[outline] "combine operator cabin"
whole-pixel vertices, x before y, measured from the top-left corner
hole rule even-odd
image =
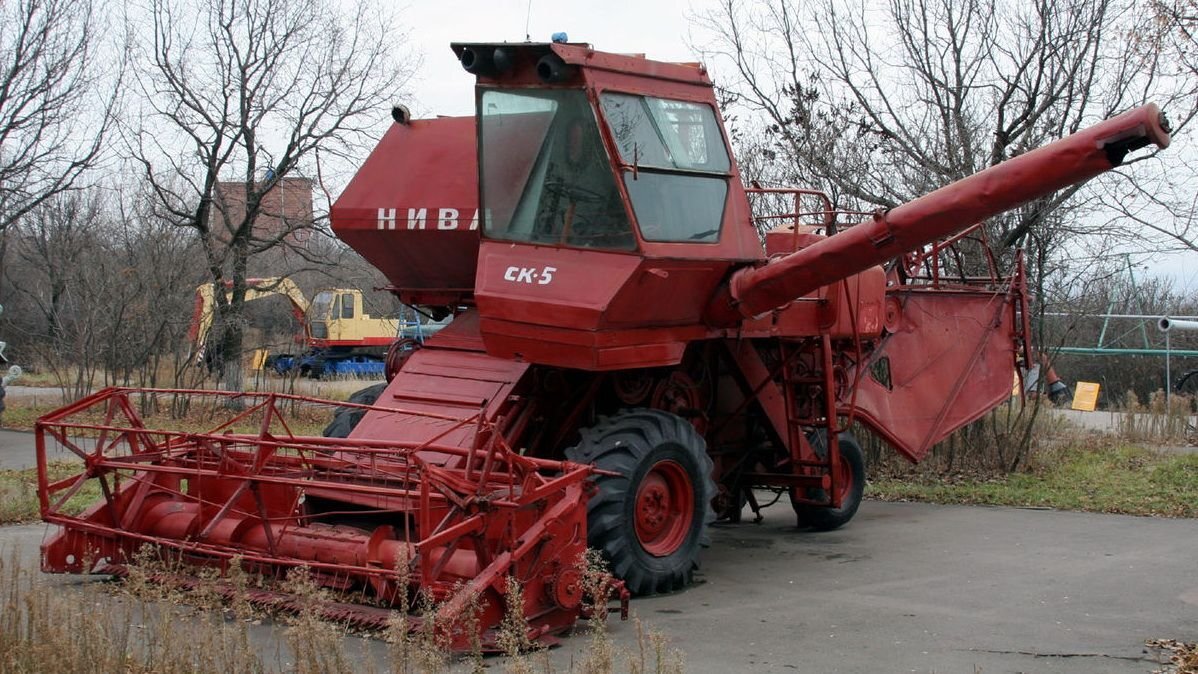
[[[565,367],[604,370],[677,365],[688,343],[708,333],[703,317],[708,301],[732,268],[764,257],[725,135],[709,78],[699,65],[659,63],[636,57],[601,53],[582,45],[469,45],[453,45],[465,69],[478,76],[477,107],[483,233],[475,293],[488,353]]]
[[[274,393],[233,420],[262,411],[260,431],[238,433],[229,421],[204,434],[145,429],[129,389],[107,389],[37,422],[42,518],[60,527],[42,546],[44,571],[84,573],[91,563],[116,574],[147,542],[187,562],[279,576],[302,565],[325,587],[369,598],[373,606],[330,605],[335,616],[387,626],[391,607],[408,606],[417,591],[442,602],[435,625],[451,629],[455,647],[465,648],[476,630],[486,644],[507,612],[508,578],[521,583],[530,638],[543,640],[569,629],[583,611],[581,564],[587,546],[603,553],[616,579],[603,586],[615,597],[677,590],[690,582],[712,519],[739,521],[745,508],[760,514],[757,495],[770,490],[804,527],[826,531],[849,523],[861,502],[866,473],[862,450],[848,429],[859,422],[912,462],[922,459],[933,444],[1010,399],[1020,364],[1032,363],[1026,286],[1019,253],[1005,270],[980,251],[986,219],[1112,169],[1133,149],[1169,144],[1168,126],[1156,105],[1145,105],[859,222],[841,221],[824,195],[799,188],[748,191],[741,183],[704,68],[599,52],[581,44],[453,44],[463,68],[477,76],[477,117],[410,120],[404,109],[331,210],[334,231],[388,277],[390,291],[431,318],[454,318],[422,344],[400,339],[389,348],[386,385],[365,389],[339,405],[324,437],[297,437],[279,423]],[[52,482],[45,472],[47,446],[84,455],[86,472]],[[749,194],[766,192],[795,204],[790,214],[750,213]],[[105,498],[79,515],[63,507],[91,479]],[[957,250],[967,245],[981,263],[966,269]],[[475,623],[463,617],[467,606],[479,607]],[[757,224],[776,223],[759,238]]]

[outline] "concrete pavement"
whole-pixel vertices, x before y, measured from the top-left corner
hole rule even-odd
[[[34,434],[30,432],[24,432],[4,430],[0,430],[0,469],[10,470],[36,467],[36,455]]]
[[[689,671],[918,672],[1146,672],[1154,668],[1143,646],[1144,639],[1170,637],[1194,641],[1198,630],[1198,522],[1023,509],[866,502],[854,522],[842,530],[823,534],[795,531],[785,508],[774,507],[763,524],[720,527],[703,561],[702,584],[680,594],[633,602],[639,614],[685,653]]]
[[[1194,641],[1198,630],[1198,522],[1026,509],[867,502],[851,525],[832,533],[796,531],[787,506],[768,509],[765,523],[716,526],[713,546],[704,553],[698,584],[675,595],[634,600],[632,609],[650,626],[663,632],[685,656],[688,671],[699,672],[1062,672],[1066,673],[1147,672],[1158,667],[1143,646],[1144,639],[1168,637]],[[44,526],[0,527],[0,547],[15,546],[34,564]],[[567,671],[587,647],[588,637],[580,633],[549,654],[557,671]],[[613,620],[611,626],[616,643],[634,649],[635,626]],[[381,643],[368,649],[384,654]]]
[[[36,467],[36,442],[34,433],[18,431],[0,430],[0,470],[18,470]],[[48,457],[50,461],[80,461],[79,457],[71,452],[63,449],[54,442]]]

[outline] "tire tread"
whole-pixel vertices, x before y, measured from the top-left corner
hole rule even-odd
[[[697,548],[710,545],[710,537],[707,527],[716,517],[710,505],[715,493],[715,484],[711,477],[713,464],[702,437],[690,423],[678,416],[659,410],[638,408],[623,411],[611,417],[601,417],[591,428],[581,430],[579,444],[565,451],[568,460],[597,465],[601,468],[618,472],[618,476],[601,476],[595,480],[599,490],[588,500],[588,544],[602,552],[616,575],[624,580],[629,590],[638,595],[675,591],[690,583],[697,564]],[[651,569],[638,562],[634,528],[623,516],[626,501],[632,488],[630,481],[641,462],[656,448],[669,443],[677,443],[693,458],[701,473],[696,497],[703,506],[702,524],[692,550],[685,549],[691,543],[684,543],[684,558],[674,559],[674,555],[660,559],[673,560],[665,569]]]

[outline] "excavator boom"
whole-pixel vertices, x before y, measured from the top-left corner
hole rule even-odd
[[[293,313],[298,321],[303,325],[309,306],[309,302],[297,285],[290,279],[283,277],[272,277],[268,278],[247,278],[246,302],[268,297],[279,295],[287,298],[293,307]],[[216,306],[213,283],[204,283],[195,289],[195,302],[192,320],[189,330],[189,340],[197,353],[205,343],[215,318]],[[226,282],[226,299],[231,292],[231,282]]]

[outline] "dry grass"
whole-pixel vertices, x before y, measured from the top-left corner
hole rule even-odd
[[[1119,421],[1117,432],[1120,437],[1133,442],[1174,443],[1191,442],[1196,439],[1195,416],[1192,410],[1192,400],[1189,396],[1181,395],[1170,396],[1167,401],[1164,390],[1157,390],[1150,398],[1147,404],[1141,403],[1134,391],[1129,391],[1125,397],[1123,413],[1118,417]]]
[[[346,400],[355,392],[383,380],[376,380],[353,378],[324,379],[320,380],[269,377],[255,379],[250,388],[255,391],[287,393],[310,396],[323,399],[341,402]]]
[[[36,521],[39,517],[39,500],[37,492],[37,473],[35,468],[24,470],[0,470],[0,525]],[[91,479],[61,507],[67,514],[78,514],[101,498],[101,493],[99,483]],[[52,481],[78,474],[82,468],[82,463],[62,462],[50,462],[47,467],[48,478]]]
[[[868,483],[866,497],[882,500],[1044,507],[1070,510],[1170,517],[1198,517],[1198,454],[1163,453],[1127,445],[1107,435],[1107,440],[1079,443],[1036,452],[1027,469],[1006,475],[980,476],[966,474],[940,475],[921,473],[902,476],[877,476]]]
[[[245,374],[246,390],[284,392],[322,397],[334,400],[343,400],[355,391],[382,380],[352,376],[328,377],[318,380],[295,376],[280,376],[272,372],[246,369]],[[182,378],[177,378],[170,364],[163,364],[153,380],[141,378],[141,373],[136,373],[133,381],[122,381],[111,378],[106,379],[102,372],[94,372],[86,382],[93,391],[107,386],[116,385],[148,388],[167,386],[207,389],[220,388],[219,381],[196,370],[186,370]],[[72,387],[77,381],[83,381],[77,368],[69,367],[57,373],[47,368],[26,369],[12,385],[30,388],[48,389],[44,395],[38,397],[43,399],[58,397],[60,389]]]
[[[65,674],[102,672],[157,673],[234,671],[258,672],[267,670],[251,649],[244,623],[227,622],[221,617],[128,598],[112,598],[93,585],[78,589],[50,585],[22,567],[13,553],[0,567],[0,672],[60,672]]]
[[[334,674],[355,672],[404,674],[453,671],[529,673],[557,673],[547,651],[528,640],[518,582],[509,584],[509,611],[497,637],[508,653],[500,659],[483,658],[479,642],[466,654],[450,655],[445,645],[446,632],[434,629],[412,633],[407,612],[398,611],[387,631],[363,641],[344,626],[320,619],[319,604],[334,598],[312,580],[306,569],[296,569],[277,586],[240,572],[237,560],[223,580],[211,570],[197,572],[202,581],[187,593],[162,578],[181,569],[161,561],[155,552],[146,547],[137,557],[124,583],[60,584],[21,566],[15,553],[0,563],[0,672],[129,673],[287,672]],[[605,609],[593,611],[587,632],[588,650],[567,671],[603,674],[614,672],[673,674],[684,671],[681,653],[669,648],[667,638],[636,621],[636,641],[631,648],[617,648],[607,631]],[[277,587],[298,599],[299,611],[295,615],[271,616],[254,609],[241,592],[252,587]],[[420,620],[433,621],[437,607],[418,597],[413,603]],[[223,599],[215,584],[239,588],[231,601]],[[590,589],[606,592],[598,581],[591,581]],[[381,640],[389,644],[384,648],[369,648]]]
[[[852,430],[861,443],[871,474],[903,479],[936,479],[950,475],[959,475],[982,479],[1006,474],[1024,467],[1037,450],[1061,444],[1077,436],[1077,428],[1061,417],[1053,413],[1045,400],[1035,413],[1030,405],[1022,405],[1015,399],[996,408],[979,420],[958,430],[932,448],[921,463],[914,465],[859,423]],[[1025,437],[1031,439],[1026,449],[1021,444]]]
[[[1129,394],[1127,409],[1114,433],[1086,431],[1047,411],[1037,417],[1032,435],[1034,442],[1026,460],[1015,472],[984,468],[987,462],[947,464],[937,452],[918,467],[888,461],[872,467],[867,495],[875,499],[948,503],[1030,506],[1151,516],[1198,517],[1198,455],[1179,452],[1162,452],[1140,446],[1143,442],[1165,443],[1183,438],[1190,401],[1175,396],[1172,405],[1166,407],[1163,392],[1159,392],[1146,407]]]
[[[0,414],[0,428],[9,430],[26,431],[32,431],[38,418],[57,409],[60,405],[48,403],[44,400],[35,401],[6,399],[6,410]]]
[[[36,370],[26,368],[21,375],[13,384],[26,387],[41,388],[59,388],[64,384],[51,372],[41,369]],[[93,385],[99,383],[94,376],[92,379]]]
[[[182,402],[169,394],[157,394],[153,396],[133,396],[148,426],[190,432],[203,432],[232,416],[228,409],[202,396],[193,396],[190,403]],[[37,419],[62,407],[62,401],[57,397],[49,394],[31,398],[8,397],[5,401],[6,409],[0,416],[0,428],[23,431],[33,431]],[[282,380],[270,380],[260,391],[303,395],[335,402],[342,402],[371,382],[356,380],[324,381],[299,380],[294,387]],[[296,435],[319,435],[331,418],[332,407],[293,405],[281,402],[278,407],[287,413],[288,423]],[[257,432],[248,421],[233,428],[238,432]],[[102,420],[97,412],[93,421]]]
[[[927,460],[915,467],[892,456],[871,464],[867,497],[884,500],[1043,507],[1149,516],[1198,517],[1198,454],[1156,450],[1142,445],[1180,444],[1192,431],[1189,399],[1175,395],[1167,406],[1163,392],[1159,392],[1144,406],[1129,393],[1126,408],[1113,432],[1086,431],[1045,409],[1036,418],[1032,433],[1033,445],[1018,470],[1003,470],[988,458],[996,451],[991,438],[985,435],[966,453],[947,453],[944,446],[937,446]],[[1004,413],[1001,407],[990,416]]]

